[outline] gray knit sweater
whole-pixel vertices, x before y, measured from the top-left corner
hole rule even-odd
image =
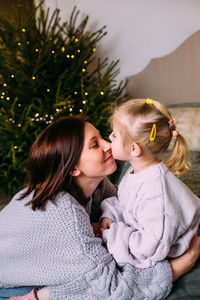
[[[0,287],[33,286],[48,286],[52,300],[85,300],[108,299],[113,300],[146,299],[150,300],[163,299],[167,296],[170,291],[172,286],[171,279],[171,268],[169,263],[165,261],[156,264],[154,267],[146,269],[137,269],[127,264],[122,270],[118,270],[115,262],[112,256],[102,246],[101,239],[95,237],[90,222],[89,216],[84,208],[69,193],[60,193],[56,199],[56,205],[49,201],[45,211],[33,211],[30,206],[23,206],[32,198],[32,194],[22,200],[15,200],[20,197],[18,193],[13,199],[0,213]],[[104,195],[101,193],[97,193],[98,197]],[[100,201],[97,199],[97,207]],[[105,188],[101,187],[105,192]]]

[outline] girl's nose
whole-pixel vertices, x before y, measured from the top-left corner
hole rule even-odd
[[[111,143],[110,143],[105,140],[103,140],[103,151],[106,152],[111,150]]]
[[[112,132],[109,136],[109,139],[112,143]]]

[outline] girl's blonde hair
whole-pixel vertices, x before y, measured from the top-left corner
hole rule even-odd
[[[154,156],[158,156],[167,151],[168,148],[172,139],[173,133],[176,129],[175,121],[169,122],[172,117],[170,113],[160,102],[153,100],[149,102],[145,99],[132,99],[124,103],[123,103],[116,108],[110,119],[111,127],[115,126],[119,131],[124,146],[134,142],[146,147]],[[179,133],[174,143],[173,148],[169,156],[163,161],[168,168],[176,175],[179,176],[185,173],[191,166],[188,155],[188,151],[187,144],[183,136]],[[156,136],[154,140],[150,142],[150,137],[153,125],[156,126]]]

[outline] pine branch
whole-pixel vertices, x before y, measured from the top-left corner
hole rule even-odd
[[[111,107],[116,101],[120,101],[127,96],[123,94],[126,83],[116,81],[116,77],[119,73],[118,61],[113,61],[108,65],[108,58],[97,58],[95,51],[99,41],[107,34],[105,26],[93,32],[87,29],[89,17],[87,16],[80,20],[80,13],[75,6],[69,20],[62,23],[59,10],[55,9],[51,16],[48,8],[45,12],[41,4],[29,14],[26,20],[22,20],[20,8],[16,6],[16,16],[12,19],[0,16],[0,103],[0,183],[1,181],[0,192],[10,196],[22,188],[26,177],[26,166],[29,149],[35,138],[45,127],[55,119],[63,115],[88,114],[93,122],[99,129],[104,137],[107,137],[107,120]]]

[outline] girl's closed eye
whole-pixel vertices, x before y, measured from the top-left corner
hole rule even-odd
[[[116,136],[114,132],[112,132],[111,135],[112,138],[116,138]]]

